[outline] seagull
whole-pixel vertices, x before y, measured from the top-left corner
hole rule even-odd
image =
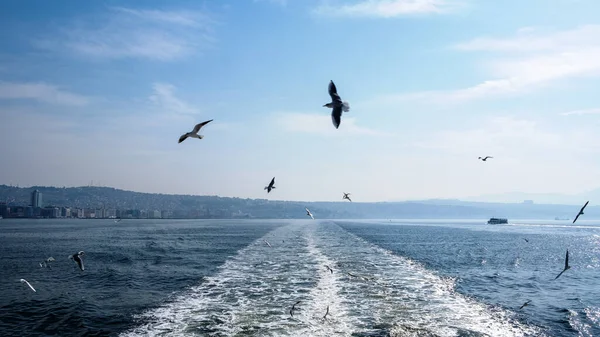
[[[275,181],[275,177],[274,176],[268,186],[267,185],[264,189],[269,193],[271,190],[277,188],[274,185]]]
[[[328,88],[328,90],[332,100],[333,101],[322,106],[324,107],[333,108],[331,115],[333,124],[336,129],[340,126],[341,120],[342,111],[347,112],[350,108],[348,102],[343,102],[337,92],[336,86],[333,81],[330,81]]]
[[[81,259],[84,254],[84,251],[80,251],[77,253],[69,256],[69,260],[70,259],[74,260],[82,271],[84,271],[84,267],[82,259]]]
[[[485,161],[490,158],[494,158],[490,156],[487,156],[485,157],[481,158],[483,157],[479,157],[477,158],[483,161]]]
[[[329,310],[329,306],[328,304],[327,309],[325,315],[324,314],[323,319],[326,319],[327,314],[328,316]]]
[[[578,218],[579,216],[584,214],[584,212],[583,212],[587,205],[588,205],[589,201],[587,201],[576,216],[572,223],[576,223],[575,222]]]
[[[524,308],[526,306],[532,301],[530,300],[526,301],[519,309],[520,310]]]
[[[263,240],[266,244],[267,245],[270,247],[271,247],[271,245],[267,240]]]
[[[347,193],[343,192],[344,196],[343,195],[343,199],[346,199],[350,201],[350,202],[352,201],[349,196],[351,193]]]
[[[35,292],[37,291],[32,287],[30,283],[24,279],[20,279],[20,282],[25,283],[29,286],[29,288]]]
[[[294,310],[296,305],[300,303],[301,302],[300,300],[298,301],[291,307],[290,312],[291,317],[293,317],[293,310]]]
[[[51,262],[56,260],[52,257],[47,258],[45,261],[44,261],[40,263],[40,267],[49,267],[51,269],[50,261]]]
[[[307,213],[308,217],[309,215],[314,221],[314,217],[313,215],[309,210],[309,209],[305,207],[305,209]]]
[[[569,254],[567,249],[566,253],[565,266],[563,270],[556,276],[555,280],[559,277],[567,270],[571,268],[568,263],[569,259]]]
[[[203,135],[198,135],[199,130],[205,125],[209,123],[214,120],[211,120],[213,119],[197,124],[191,132],[188,132],[182,135],[179,139],[178,143],[182,142],[189,137],[201,139],[203,138]]]
[[[117,223],[121,221],[123,219],[119,218],[113,221],[116,223]]]
[[[525,238],[523,238],[528,244],[529,240]]]
[[[333,271],[332,268],[330,266],[326,265],[325,266],[331,273],[332,275]]]

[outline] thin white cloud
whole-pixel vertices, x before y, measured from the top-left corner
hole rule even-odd
[[[166,83],[153,83],[153,94],[149,97],[150,101],[157,105],[167,113],[184,114],[193,114],[198,113],[198,109],[194,108],[188,103],[176,97],[175,93],[176,87],[173,85]]]
[[[568,116],[571,115],[577,115],[596,114],[600,114],[600,108],[595,108],[593,109],[588,109],[576,110],[560,113],[560,115]]]
[[[488,120],[475,128],[455,130],[449,130],[427,135],[427,139],[416,143],[418,147],[440,151],[453,154],[478,156],[485,155],[524,160],[535,160],[531,157],[553,157],[581,153],[600,152],[600,146],[596,145],[600,139],[592,132],[584,129],[572,130],[559,129],[555,130],[549,130],[535,121],[508,117],[496,117]]]
[[[436,14],[445,13],[451,11],[461,4],[456,1],[442,0],[363,0],[365,1],[356,2],[352,4],[336,5],[325,3],[315,8],[313,12],[318,15],[336,16],[343,17],[376,17],[389,18],[407,15],[418,14]]]
[[[600,25],[590,25],[583,25],[573,29],[562,31],[553,31],[555,32],[542,31],[533,27],[525,27],[518,30],[515,36],[508,38],[491,38],[487,37],[474,39],[466,42],[457,44],[455,48],[460,50],[471,51],[521,52],[550,51],[556,51],[563,52],[569,50],[574,51],[578,50],[583,46],[599,46],[598,36],[600,36]]]
[[[59,51],[66,50],[89,57],[113,59],[128,58],[143,58],[161,61],[170,61],[193,54],[211,45],[214,41],[211,34],[211,29],[215,22],[207,15],[197,11],[178,11],[144,10],[116,7],[111,9],[108,15],[92,19],[84,18],[75,25],[61,30],[57,36],[35,41],[36,45],[43,48]]]
[[[56,86],[40,82],[38,83],[22,83],[0,82],[0,99],[29,99],[51,104],[77,106],[83,106],[88,103],[89,99],[83,96],[62,90]]]
[[[330,115],[305,113],[276,113],[269,118],[273,118],[278,127],[282,128],[284,131],[295,132],[309,133],[332,136],[341,135],[355,135],[386,136],[391,136],[389,133],[368,128],[357,125],[355,117],[342,117],[342,122],[339,129],[335,129],[332,123]]]
[[[395,100],[422,100],[433,101],[442,103],[466,101],[527,93],[552,84],[558,81],[575,78],[600,76],[600,25],[586,25],[569,30],[549,32],[541,32],[532,28],[521,29],[514,37],[501,39],[487,38],[478,38],[455,46],[455,50],[489,52],[493,53],[493,58],[487,62],[487,69],[492,79],[483,82],[463,89],[414,93],[395,95],[387,98]]]

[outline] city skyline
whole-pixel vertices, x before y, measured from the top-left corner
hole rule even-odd
[[[589,0],[557,0],[550,5],[542,0],[494,3],[471,0],[442,0],[264,1],[193,4],[187,1],[157,2],[112,1],[109,5],[88,2],[58,3],[25,1],[0,3],[0,42],[0,141],[7,146],[0,164],[0,183],[27,186],[85,186],[92,180],[101,185],[149,193],[207,195],[284,200],[340,200],[342,192],[351,192],[355,200],[364,202],[469,197],[517,192],[536,194],[579,194],[598,188],[587,184],[600,178],[597,87],[600,68],[600,3]],[[351,104],[338,130],[331,125],[327,83],[333,79],[342,98]],[[176,140],[197,123],[214,118],[202,131],[205,139]],[[263,189],[274,175],[277,189],[267,195]],[[487,162],[477,161],[478,156],[493,155]]]

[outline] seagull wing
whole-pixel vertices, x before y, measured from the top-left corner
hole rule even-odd
[[[20,280],[22,283],[26,283],[29,287],[30,288],[35,292],[37,291],[32,287],[30,283],[24,279],[20,279]]]
[[[71,257],[73,257],[73,259],[77,264],[82,271],[84,271],[84,265],[82,260],[79,254],[75,254]]]
[[[580,212],[581,213],[583,213],[584,209],[585,209],[589,202],[588,200],[581,209]]]
[[[337,92],[337,89],[333,81],[330,81],[328,89],[328,91],[331,97],[333,103],[342,103],[341,99]]]
[[[333,125],[334,125],[336,129],[340,127],[339,126],[341,123],[342,109],[341,105],[335,105],[333,108],[331,115]]]
[[[567,249],[566,254],[565,265],[564,270],[566,270],[570,268],[569,265],[569,253]]]
[[[565,270],[562,271],[556,276],[554,280],[555,280],[563,274]]]
[[[275,177],[273,177],[269,185],[270,188],[272,188],[275,182]]]
[[[194,133],[198,133],[201,128],[205,125],[209,123],[214,120],[210,119],[212,120],[210,120],[197,124],[194,128],[192,132]]]
[[[186,134],[184,134],[181,136],[180,137],[178,143],[180,143],[184,141],[184,140],[188,138],[187,132]]]
[[[578,218],[581,214],[581,212],[577,214],[572,223],[575,223]]]

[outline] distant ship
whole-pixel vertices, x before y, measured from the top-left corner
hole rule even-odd
[[[555,220],[569,220],[571,219],[564,217],[566,218],[556,217],[555,216]]]
[[[508,224],[508,220],[504,218],[490,218],[490,220],[488,220],[487,224]]]

